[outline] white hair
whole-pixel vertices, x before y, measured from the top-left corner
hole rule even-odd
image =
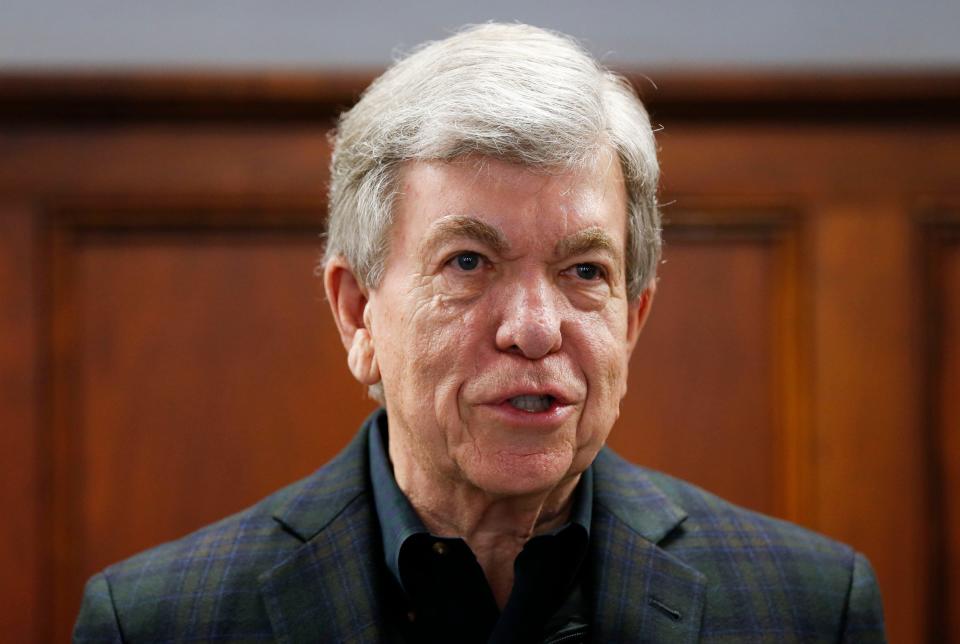
[[[378,287],[387,257],[398,173],[405,162],[419,160],[451,160],[468,155],[492,156],[546,171],[579,169],[592,163],[608,150],[616,151],[624,177],[628,206],[626,277],[628,296],[637,297],[655,274],[661,246],[660,221],[656,198],[659,171],[654,136],[645,110],[627,80],[604,68],[572,39],[564,35],[521,24],[486,24],[465,29],[446,39],[425,44],[395,64],[372,83],[355,106],[341,116],[335,136],[331,172],[326,259],[342,255],[365,287]]]

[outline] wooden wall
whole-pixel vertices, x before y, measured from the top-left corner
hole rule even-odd
[[[9,642],[66,641],[86,577],[111,562],[240,509],[269,491],[308,473],[340,449],[372,406],[349,375],[313,270],[320,248],[330,124],[337,111],[350,104],[370,77],[307,75],[109,75],[7,76],[0,76],[0,500],[7,513],[0,531],[0,631]],[[630,391],[611,443],[632,460],[685,477],[745,505],[791,519],[851,543],[870,557],[880,575],[891,642],[960,642],[960,193],[960,77],[954,76],[673,75],[658,76],[659,91],[640,83],[661,133],[667,247],[656,307],[633,360]]]

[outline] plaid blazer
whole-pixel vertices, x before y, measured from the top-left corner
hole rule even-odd
[[[606,448],[595,461],[595,493],[590,560],[592,603],[591,640],[598,642],[882,642],[884,636],[879,589],[868,561],[848,547],[798,527],[739,508],[689,484],[631,465]],[[74,642],[268,641],[369,643],[390,641],[381,618],[382,553],[367,469],[368,424],[342,453],[316,473],[236,515],[107,568],[88,582],[74,633]]]

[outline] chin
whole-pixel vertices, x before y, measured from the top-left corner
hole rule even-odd
[[[501,451],[465,465],[462,470],[467,479],[475,486],[487,493],[496,496],[521,496],[551,491],[570,475],[573,459],[569,452],[514,453]]]

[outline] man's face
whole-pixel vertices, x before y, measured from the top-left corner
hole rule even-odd
[[[391,433],[391,453],[399,453],[427,474],[458,484],[466,483],[495,496],[543,492],[582,472],[596,456],[619,413],[619,403],[626,390],[628,360],[651,294],[628,303],[625,282],[626,199],[619,163],[606,154],[587,171],[546,174],[490,158],[469,157],[453,162],[412,162],[403,169],[385,274],[379,287],[370,292],[366,319],[384,388]]]

